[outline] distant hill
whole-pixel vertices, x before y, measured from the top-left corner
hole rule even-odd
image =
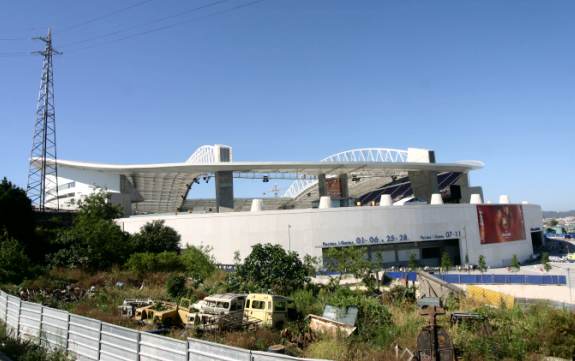
[[[543,211],[543,217],[546,218],[561,218],[566,217],[575,216],[575,210],[571,210],[569,211],[565,211],[561,212],[555,211]]]

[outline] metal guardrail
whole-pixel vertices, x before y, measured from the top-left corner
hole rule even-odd
[[[311,361],[311,359],[298,358],[270,353],[252,351],[194,339],[183,341],[167,337],[134,330],[103,322],[64,311],[21,300],[0,290],[0,321],[6,325],[8,333],[13,337],[36,341],[48,349],[66,350],[78,360],[99,361],[206,361]]]

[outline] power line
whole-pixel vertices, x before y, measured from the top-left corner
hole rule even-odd
[[[191,13],[195,12],[227,2],[232,0],[219,0],[214,2],[190,9],[174,14],[158,18],[148,22],[133,25],[121,28],[115,31],[82,40],[65,43],[62,45],[64,46],[80,44],[114,36],[136,28],[143,27],[153,24],[165,21],[171,19],[187,15]]]
[[[132,34],[127,36],[111,40],[88,46],[84,47],[76,48],[72,48],[72,52],[76,51],[89,49],[116,42],[126,40],[156,32],[167,30],[175,27],[195,21],[220,15],[238,10],[244,8],[255,5],[266,0],[255,0],[246,3],[240,4],[230,8],[210,13],[204,16],[194,18],[162,26]]]
[[[30,56],[31,54],[30,52],[22,51],[15,51],[13,52],[0,52],[0,57],[13,57],[26,56]]]
[[[66,27],[57,32],[60,33],[68,32],[70,31],[90,24],[104,19],[135,8],[140,7],[155,0],[144,0],[125,7],[111,11],[101,15],[95,17]],[[0,37],[0,41],[17,41],[30,40],[30,37]],[[38,27],[35,27],[34,30],[38,29]]]
[[[14,37],[10,38],[0,38],[0,41],[17,41],[26,40],[30,40],[30,38],[26,37]]]
[[[64,28],[59,32],[67,32],[71,30],[79,28],[90,24],[104,19],[115,15],[144,5],[155,0],[144,0],[128,6],[118,9],[112,11],[87,20]]]

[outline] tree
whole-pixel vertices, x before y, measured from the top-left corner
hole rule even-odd
[[[214,272],[216,271],[216,266],[213,257],[210,255],[211,249],[203,247],[188,246],[187,248],[182,251],[180,256],[184,268],[187,275],[195,280],[200,282],[204,280]]]
[[[515,253],[512,257],[511,263],[511,267],[515,269],[520,269],[520,264],[519,262],[516,254]]]
[[[485,258],[482,254],[481,256],[480,254],[478,262],[478,266],[479,270],[483,273],[484,272],[487,270],[487,266]]]
[[[551,266],[549,263],[549,253],[547,252],[543,252],[541,255],[541,262],[544,268],[547,272],[551,270],[552,267]]]
[[[330,286],[333,290],[338,287],[342,279],[345,274],[351,274],[355,277],[361,279],[369,289],[374,290],[377,286],[377,279],[373,277],[374,265],[365,258],[365,249],[361,247],[339,247],[337,248],[330,248],[326,250],[324,258],[324,265],[328,272],[336,274],[330,278]]]
[[[43,257],[42,248],[37,244],[37,240],[34,233],[35,226],[34,215],[32,204],[25,191],[9,181],[4,177],[0,183],[0,230],[4,229],[9,236],[19,241],[24,248],[26,253],[35,258]]]
[[[177,298],[183,296],[186,291],[186,278],[181,275],[171,275],[166,282],[166,290],[168,294],[173,298]]]
[[[128,236],[112,219],[119,216],[121,212],[119,208],[108,203],[104,193],[100,192],[87,197],[80,205],[79,210],[71,228],[60,233],[57,242],[61,248],[52,257],[52,265],[79,267],[91,270],[104,269],[114,265],[123,265],[132,252]]]
[[[29,259],[25,253],[22,245],[14,238],[8,235],[9,234],[4,229],[0,233],[0,282],[19,283],[29,274],[31,265]]]
[[[134,249],[138,252],[143,252],[158,253],[166,251],[169,252],[179,252],[180,250],[179,244],[181,239],[180,235],[172,228],[164,225],[164,220],[156,220],[145,224],[139,232],[132,236]]]
[[[237,278],[233,285],[243,291],[259,291],[264,292],[271,291],[278,294],[289,295],[294,291],[301,288],[310,281],[310,270],[298,257],[298,253],[291,251],[287,252],[279,245],[268,244],[255,244],[249,256],[245,258],[243,264],[238,266],[235,275]]]
[[[418,264],[417,259],[415,254],[414,253],[410,253],[408,264],[408,268],[412,271],[414,271],[416,268],[417,270]]]
[[[452,264],[451,258],[447,252],[443,252],[441,259],[441,270],[445,272],[450,270],[449,269],[451,268]]]
[[[79,210],[77,218],[92,220],[90,219],[112,220],[121,217],[123,213],[120,206],[111,204],[108,200],[108,194],[101,190],[99,190],[79,202]]]
[[[551,227],[555,227],[555,226],[559,225],[559,224],[558,220],[553,218],[553,220],[552,218],[549,222],[549,224]]]

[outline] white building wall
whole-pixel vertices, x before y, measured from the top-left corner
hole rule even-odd
[[[507,264],[515,253],[521,262],[532,255],[530,228],[541,227],[541,210],[539,206],[524,205],[526,240],[495,244],[480,245],[476,205],[465,204],[447,204],[443,205],[417,205],[386,207],[356,207],[325,209],[307,209],[209,214],[184,214],[137,216],[117,220],[124,230],[131,233],[137,232],[144,224],[153,220],[164,220],[166,225],[175,229],[182,237],[183,244],[200,245],[212,247],[216,261],[224,263],[232,263],[234,252],[239,251],[242,258],[249,254],[252,246],[258,243],[275,243],[297,252],[302,256],[306,254],[321,257],[323,244],[339,245],[346,244],[394,243],[456,238],[460,239],[461,262],[465,261],[465,255],[468,251],[470,263],[477,263],[480,254],[484,255],[489,266],[501,266]]]
[[[70,168],[65,166],[58,166],[58,184],[59,188],[58,193],[60,198],[59,203],[60,209],[65,209],[72,210],[77,209],[79,201],[99,190],[104,190],[113,193],[120,193],[120,176],[102,172],[95,170],[90,170]],[[53,208],[57,207],[55,201],[47,203],[49,207]],[[61,198],[68,194],[74,194],[74,196]]]

